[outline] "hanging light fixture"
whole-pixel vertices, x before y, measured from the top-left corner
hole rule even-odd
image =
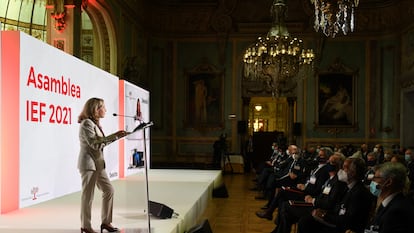
[[[353,32],[355,23],[354,12],[359,3],[359,0],[310,0],[315,7],[315,16],[314,27],[316,31],[322,30],[325,35],[334,38],[337,33],[341,31],[346,36],[349,32]]]
[[[271,8],[272,26],[268,33],[265,37],[259,37],[256,42],[247,48],[244,55],[244,77],[252,81],[263,81],[266,86],[272,93],[272,95],[277,97],[283,94],[283,89],[289,84],[298,80],[298,73],[303,66],[309,66],[313,63],[314,55],[312,49],[305,49],[301,39],[291,37],[285,25],[285,16],[287,7],[284,0],[274,0]]]

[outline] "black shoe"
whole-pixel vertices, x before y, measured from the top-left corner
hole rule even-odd
[[[118,228],[114,227],[110,224],[101,224],[100,229],[101,229],[101,233],[103,233],[104,229],[105,230],[109,232],[118,232],[119,230]]]
[[[256,217],[257,216],[260,218],[266,218],[264,219],[272,220],[273,218],[272,214],[270,214],[266,211],[257,211],[256,213]]]
[[[267,204],[263,206],[262,205],[261,209],[265,210],[269,208],[269,205]]]

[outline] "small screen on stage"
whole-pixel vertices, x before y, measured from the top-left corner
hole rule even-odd
[[[144,164],[143,157],[143,153],[142,151],[138,151],[133,154],[133,166],[136,167],[142,167]]]

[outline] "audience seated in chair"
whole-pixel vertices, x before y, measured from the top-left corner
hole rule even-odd
[[[369,228],[372,233],[376,232],[381,233],[405,233],[414,232],[412,224],[414,217],[414,201],[412,197],[406,197],[404,193],[407,177],[407,169],[403,164],[399,163],[386,162],[386,163],[379,165],[375,170],[375,175],[370,186],[371,193],[378,197],[377,200],[377,206],[375,215],[371,222]]]
[[[267,208],[270,204],[275,196],[278,190],[284,187],[295,187],[299,182],[303,182],[303,180],[306,176],[305,171],[306,173],[306,164],[305,160],[301,156],[301,154],[299,150],[296,145],[289,145],[291,156],[284,160],[283,164],[280,169],[280,170],[274,173],[273,176],[269,177],[268,181],[265,188],[265,194],[267,192],[268,202],[264,208]],[[273,216],[265,216],[265,218],[271,220]]]
[[[322,187],[329,178],[328,166],[326,166],[327,162],[332,154],[333,153],[331,149],[325,147],[320,149],[319,154],[316,161],[317,166],[310,172],[305,172],[306,176],[302,179],[297,180],[296,186],[288,185],[280,185],[280,182],[276,188],[275,194],[271,200],[269,200],[267,209],[263,211],[256,212],[256,215],[261,218],[272,219],[274,210],[279,207],[280,203],[289,200],[302,200],[307,195],[315,196],[322,192]]]
[[[347,188],[346,183],[338,180],[337,171],[342,168],[343,161],[345,160],[345,156],[340,153],[336,153],[329,158],[329,162],[326,166],[329,173],[329,177],[324,184],[320,193],[314,196],[310,195],[306,195],[301,201],[293,201],[291,200],[281,203],[278,209],[278,214],[276,220],[276,227],[271,233],[290,233],[293,224],[294,224],[302,217],[306,215],[310,215],[313,209],[322,209],[326,211],[334,208],[337,203],[342,200],[342,198]]]
[[[333,210],[329,210],[317,209],[313,210],[311,215],[307,215],[301,218],[298,222],[298,233],[342,233],[346,232],[363,233],[368,223],[370,215],[374,206],[375,198],[364,185],[362,182],[366,171],[366,166],[363,159],[355,158],[347,158],[344,163],[343,169],[339,170],[337,175],[339,180],[347,183],[347,187],[348,189],[343,198]]]

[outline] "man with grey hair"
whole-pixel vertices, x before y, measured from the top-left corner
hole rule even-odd
[[[273,219],[272,213],[281,205],[284,201],[291,200],[303,200],[306,195],[315,196],[319,195],[322,191],[323,186],[330,177],[329,172],[328,166],[326,165],[329,159],[333,152],[330,148],[323,147],[320,150],[316,159],[317,165],[310,171],[305,171],[304,175],[302,171],[295,171],[295,167],[291,170],[291,174],[287,174],[286,177],[290,177],[290,179],[295,180],[296,184],[292,182],[287,182],[282,179],[277,183],[280,186],[276,186],[277,190],[273,198],[269,201],[267,210],[256,212],[256,215],[261,218]],[[301,167],[299,161],[295,166]],[[302,168],[303,171],[305,168]]]
[[[331,210],[315,209],[313,210],[311,215],[301,218],[298,222],[298,232],[301,233],[342,233],[347,232],[360,233],[364,232],[365,227],[369,221],[369,215],[374,206],[374,197],[367,189],[362,182],[366,168],[364,160],[359,158],[348,158],[344,161],[342,169],[337,172],[338,180],[346,183],[348,190],[344,195],[341,201]]]
[[[272,221],[274,211],[277,207],[279,198],[279,191],[283,188],[289,187],[295,188],[298,183],[303,180],[303,177],[306,176],[306,162],[301,155],[300,150],[297,146],[293,144],[289,146],[289,150],[290,156],[284,160],[283,168],[274,174],[274,178],[266,185],[267,192],[272,195],[269,195],[268,203],[266,205],[265,211],[260,211],[256,212],[256,215],[261,218],[265,218]]]
[[[340,152],[336,152],[329,157],[329,161],[325,166],[330,177],[325,182],[322,189],[318,195],[306,195],[302,200],[298,201],[293,200],[285,201],[279,204],[278,213],[276,221],[276,227],[271,233],[290,233],[293,224],[297,222],[301,218],[305,216],[311,215],[312,210],[320,208],[326,210],[333,209],[336,204],[340,202],[347,189],[346,183],[339,181],[336,174],[342,167],[345,158]],[[319,153],[323,153],[322,148]]]
[[[414,219],[414,202],[412,198],[406,197],[403,193],[407,179],[407,171],[405,166],[399,163],[386,162],[375,168],[375,174],[370,184],[370,189],[371,193],[378,197],[377,202],[377,208],[375,216],[370,227],[370,229],[365,232],[392,233],[403,233],[414,232],[411,221]]]

